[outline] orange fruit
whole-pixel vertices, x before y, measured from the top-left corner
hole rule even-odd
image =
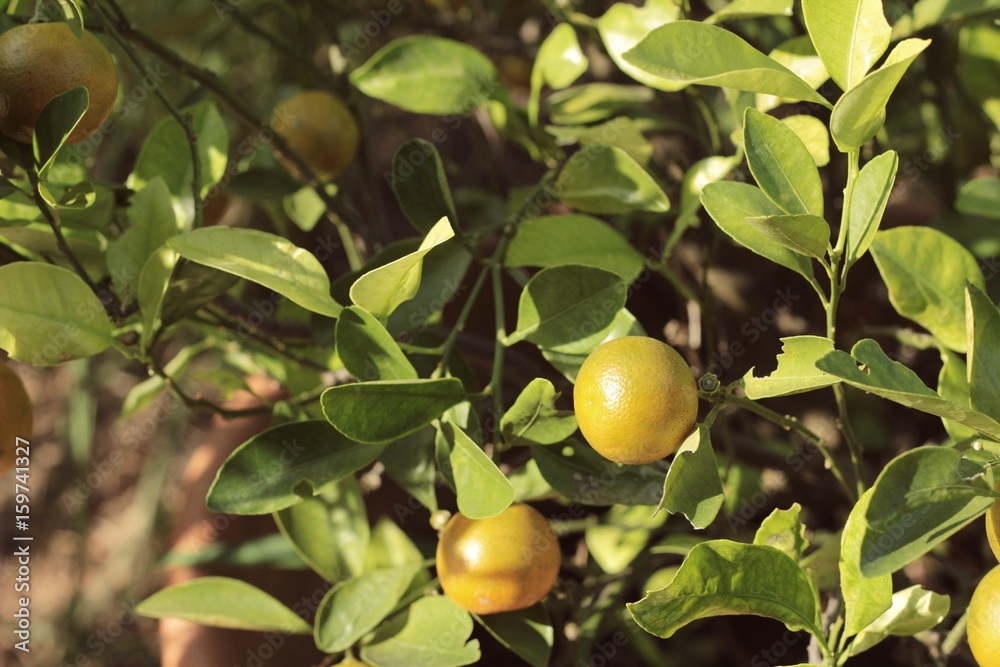
[[[286,99],[275,108],[270,122],[271,126],[305,162],[316,175],[324,179],[333,179],[340,175],[356,158],[360,138],[358,126],[351,112],[339,98],[327,91],[305,91]],[[296,173],[294,166],[282,160],[292,173]]]
[[[106,120],[114,104],[118,90],[118,75],[113,59],[102,43],[87,31],[77,38],[66,23],[35,23],[15,27],[0,35],[0,133],[19,142],[31,143],[35,126],[44,107],[55,97],[77,86],[85,86],[89,93],[89,108],[68,139],[68,143],[76,143],[94,134]]]
[[[1000,500],[998,499],[986,514],[986,532],[990,546],[996,558],[1000,561]]]
[[[1000,566],[996,566],[984,577],[975,590],[968,608],[968,623],[967,632],[968,642],[974,656],[980,667],[1000,667]]]
[[[534,605],[547,595],[555,583],[560,565],[560,552],[558,541],[547,520],[538,512],[525,504],[514,504],[494,517],[476,520],[459,513],[453,516],[441,534],[436,551],[436,567],[443,591],[453,601],[464,609],[481,615],[522,609]]]
[[[622,464],[639,465],[659,460],[675,452],[694,428],[698,410],[697,388],[690,368],[678,352],[664,343],[648,337],[630,336],[606,342],[592,352],[579,370],[574,390],[574,405],[580,431],[592,447],[605,458]]]
[[[30,399],[19,376],[6,365],[0,362],[0,476],[15,468],[17,438],[30,439],[32,435],[33,423],[33,411]]]

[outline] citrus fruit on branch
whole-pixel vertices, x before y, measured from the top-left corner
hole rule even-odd
[[[118,75],[112,56],[98,39],[85,30],[78,38],[65,23],[35,23],[15,27],[0,35],[0,133],[19,142],[31,143],[36,124],[43,109],[53,98],[77,86],[85,86],[89,94],[89,108],[68,138],[68,143],[76,143],[94,134],[106,120],[114,104],[118,89]]]
[[[984,577],[975,590],[968,608],[968,625],[967,630],[968,642],[974,656],[980,667],[1000,667],[1000,566],[996,566]]]
[[[291,150],[298,154],[314,173],[322,179],[333,179],[340,175],[356,158],[359,145],[359,129],[351,112],[339,98],[327,91],[305,91],[292,96],[279,104],[273,112],[270,123],[275,132],[283,138]],[[298,172],[294,165],[285,160],[281,160],[292,173]]]
[[[545,517],[528,505],[514,504],[496,516],[484,519],[471,519],[459,513],[453,516],[441,534],[436,553],[436,566],[442,589],[449,598],[464,609],[479,614],[489,614],[528,608],[545,597],[556,581],[560,565],[560,551],[557,539]]]
[[[698,397],[696,384],[690,368],[678,352],[665,343],[647,337],[629,336],[606,342],[592,352],[580,369],[574,389],[574,406],[581,433],[595,450],[609,460],[624,464],[636,465],[654,462],[675,452],[694,428],[698,410]]]
[[[0,363],[0,476],[14,468],[16,456],[17,438],[31,439],[33,426],[33,415],[32,404],[21,380],[7,365]]]

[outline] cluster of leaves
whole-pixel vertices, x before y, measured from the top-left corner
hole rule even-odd
[[[735,0],[699,22],[670,0],[648,0],[644,8],[618,2],[599,18],[553,9],[560,20],[538,48],[525,107],[513,100],[492,60],[467,43],[418,35],[394,40],[348,74],[359,92],[408,112],[462,118],[479,108],[503,136],[548,170],[537,185],[506,202],[502,214],[476,217],[457,206],[435,143],[411,138],[396,152],[391,179],[399,205],[421,238],[396,242],[332,281],[316,256],[278,234],[226,227],[195,228],[203,201],[227,178],[227,192],[260,198],[306,230],[327,214],[328,191],[275,178],[280,185],[261,193],[259,173],[230,174],[230,139],[221,112],[207,99],[157,124],[145,141],[120,198],[116,186],[93,184],[64,141],[87,107],[86,90],[75,88],[48,105],[31,148],[3,144],[17,170],[1,184],[2,243],[22,260],[0,265],[0,344],[13,358],[44,366],[92,356],[112,347],[156,373],[130,395],[125,411],[136,412],[167,388],[198,406],[183,390],[185,374],[199,355],[217,352],[234,371],[264,369],[283,380],[294,396],[276,407],[277,425],[242,445],[223,465],[206,501],[212,511],[244,515],[271,514],[295,556],[332,584],[311,625],[276,600],[238,579],[205,578],[159,592],[141,604],[140,612],[235,628],[310,634],[327,654],[355,651],[370,665],[464,665],[480,658],[472,616],[435,591],[423,553],[393,521],[370,524],[356,474],[378,460],[388,476],[433,514],[445,489],[466,516],[486,519],[517,501],[555,500],[576,509],[612,507],[585,528],[585,540],[597,568],[623,578],[638,559],[676,553],[684,562],[643,582],[643,599],[581,618],[585,641],[595,642],[605,619],[664,638],[701,617],[737,614],[766,616],[812,636],[810,659],[837,666],[892,635],[914,635],[939,625],[951,609],[948,597],[915,586],[894,592],[891,576],[982,515],[994,501],[1000,437],[1000,312],[986,293],[982,269],[967,248],[938,230],[914,226],[879,229],[900,165],[891,149],[860,162],[883,132],[890,96],[930,41],[907,36],[933,25],[996,8],[997,3],[919,3],[891,28],[880,0],[803,0],[804,35],[793,35],[765,54],[722,24],[793,16],[791,0]],[[668,262],[685,232],[701,224],[703,210],[735,243],[799,275],[810,285],[828,317],[824,335],[787,337],[775,371],[724,385],[706,377],[704,397],[715,404],[668,465],[618,467],[575,438],[576,422],[549,379],[534,379],[505,406],[503,368],[507,348],[530,344],[570,383],[590,352],[605,340],[646,332],[626,306],[630,286],[647,270],[672,275]],[[797,504],[766,517],[750,543],[662,534],[667,513],[684,515],[695,530],[712,526],[726,502],[724,478],[709,439],[715,419],[732,404],[798,430],[821,449],[854,506],[840,536],[812,548]],[[944,361],[936,390],[867,338],[847,352],[836,348],[837,308],[851,268],[870,251],[897,313],[925,328]],[[849,431],[843,388],[852,387],[942,418],[951,441],[900,454],[866,490],[859,445]],[[675,205],[650,165],[653,151],[646,134],[672,128],[648,110],[657,93],[680,94],[695,85],[717,87],[728,119],[711,118],[711,154],[688,167]],[[831,388],[839,405],[855,471],[847,475],[819,437],[756,401]],[[279,347],[243,331],[219,302],[250,281],[279,296],[264,313],[303,324],[310,338]],[[557,633],[548,606],[476,619],[499,641],[532,665],[547,665]],[[481,388],[464,368],[458,346],[461,330],[488,282],[493,291],[497,331],[491,383]],[[661,253],[644,256],[610,220],[674,221]],[[839,225],[832,224],[820,168],[830,163],[831,140],[849,165]],[[964,184],[956,206],[967,213],[997,217],[1000,190],[995,177]],[[594,39],[632,84],[580,81],[591,69],[580,35]],[[430,330],[474,263],[482,265],[455,324],[438,338]],[[996,63],[996,35],[970,22],[965,52]],[[988,119],[1000,123],[996,101],[969,67],[965,71]],[[517,321],[508,329],[503,310],[505,274],[519,285]],[[157,346],[192,334],[202,338],[161,367]],[[359,381],[327,387],[325,373],[343,369]],[[476,242],[497,235],[493,256],[481,257]],[[825,617],[821,597],[840,599],[835,618]],[[545,209],[557,200],[575,212],[550,216]],[[744,161],[756,185],[734,179]],[[797,112],[778,118],[768,112],[798,103]],[[221,386],[233,386],[232,373],[211,378]],[[617,601],[634,592],[622,585],[610,598]]]

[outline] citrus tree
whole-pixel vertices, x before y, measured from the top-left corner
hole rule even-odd
[[[186,406],[230,417],[272,413],[274,426],[243,443],[221,467],[205,502],[210,511],[232,515],[270,515],[291,552],[330,586],[314,614],[300,614],[239,578],[205,577],[150,593],[138,612],[245,630],[311,635],[331,664],[451,666],[518,659],[533,665],[692,662],[678,634],[718,616],[757,615],[784,625],[782,640],[762,639],[750,664],[842,665],[886,641],[905,636],[935,666],[970,653],[982,667],[1000,665],[1000,571],[985,564],[988,544],[999,559],[1000,313],[992,296],[991,220],[1000,216],[1000,38],[997,2],[814,0],[543,4],[399,3],[288,10],[319,13],[305,36],[323,58],[302,57],[291,38],[270,32],[244,2],[215,2],[211,11],[240,22],[311,82],[283,99],[244,101],[221,67],[203,66],[150,35],[116,0],[40,2],[33,19],[13,2],[0,41],[0,145],[6,158],[0,205],[0,346],[15,360],[41,367],[110,354],[151,374],[125,401],[128,415],[168,391]],[[162,114],[125,170],[92,178],[119,79],[147,77],[155,61],[183,82],[182,95],[151,87]],[[950,538],[973,523],[980,554],[950,595],[918,584],[921,563],[946,557]],[[2,465],[23,476],[10,441],[31,435],[30,405],[18,380],[0,366]],[[228,409],[194,384],[230,391],[249,373],[268,373],[287,387],[287,399],[247,409]],[[738,268],[782,286],[758,314],[733,308],[719,275]],[[375,471],[410,494],[395,518],[370,526],[359,475]],[[927,171],[941,180],[953,217],[924,224],[913,192]],[[465,38],[462,26],[501,26],[515,20],[532,49],[487,56],[488,32]],[[266,229],[220,223],[212,207],[240,197],[267,211]],[[491,170],[490,154],[516,153],[521,169],[484,187],[457,187],[468,169]],[[811,488],[780,506],[763,471],[804,477]],[[916,201],[911,220],[881,225],[900,191]],[[428,520],[441,535],[431,551],[412,536],[412,517]],[[819,426],[808,415],[812,405],[833,405],[837,419]],[[909,421],[921,429],[903,448],[892,437]],[[485,657],[479,642],[488,636],[510,653]],[[220,370],[194,378],[191,369],[207,358]],[[380,150],[392,156],[383,175],[373,165]],[[670,300],[643,298],[661,282]]]

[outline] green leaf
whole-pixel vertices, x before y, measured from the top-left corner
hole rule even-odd
[[[645,336],[646,332],[636,318],[626,309],[622,309],[615,317],[611,324],[594,334],[571,344],[548,349],[542,348],[541,352],[547,361],[571,382],[575,382],[579,370],[591,352],[603,342],[629,335]]]
[[[490,457],[460,428],[453,423],[445,423],[441,432],[451,448],[450,461],[456,491],[458,510],[471,519],[483,519],[495,516],[509,507],[514,498],[514,488]]]
[[[570,265],[543,269],[528,282],[520,296],[516,330],[508,336],[505,342],[508,346],[526,339],[543,347],[555,347],[581,340],[609,325],[624,306],[627,288],[617,275],[604,270],[585,266]]]
[[[418,379],[417,371],[379,320],[362,308],[351,306],[343,310],[337,321],[336,332],[337,352],[346,369],[361,382],[377,380],[401,380]]]
[[[36,122],[33,138],[33,150],[38,172],[43,179],[54,158],[85,114],[89,106],[89,92],[85,86],[78,85],[58,95],[48,102],[42,110]]]
[[[260,284],[286,297],[310,311],[335,318],[342,308],[330,297],[330,281],[325,271],[314,255],[279,236],[257,230],[222,227],[209,227],[194,230],[169,238],[167,246],[189,260]]]
[[[541,603],[523,610],[491,614],[476,618],[496,640],[533,667],[547,667],[550,663],[550,658],[554,641],[554,630],[545,607]]]
[[[873,241],[878,230],[893,187],[898,167],[898,155],[893,151],[889,151],[876,157],[862,167],[855,183],[850,206],[846,236],[845,256],[847,269],[866,253]]]
[[[194,173],[191,155],[185,130],[173,116],[161,120],[147,136],[128,182],[133,189],[140,190],[150,181],[159,176],[164,179],[172,195],[186,200],[190,198]],[[197,151],[201,165],[201,190],[203,195],[225,175],[228,164],[228,135],[225,122],[212,100],[205,100],[189,107],[183,108],[180,112],[189,115],[191,127],[197,137]]]
[[[656,510],[666,509],[670,514],[681,512],[696,529],[706,528],[716,517],[724,501],[724,494],[717,464],[712,447],[709,430],[704,424],[700,425],[686,438],[676,453],[664,482],[663,495]]]
[[[347,476],[320,489],[315,496],[275,513],[275,520],[282,533],[307,565],[328,581],[335,582],[350,576],[356,576],[364,570],[370,534],[366,507],[358,484],[353,476]]]
[[[992,177],[974,178],[963,185],[956,201],[956,209],[965,214],[982,216],[996,219],[1000,219],[1000,178]]]
[[[852,509],[842,533],[839,566],[842,593],[846,610],[844,632],[844,637],[851,637],[856,635],[870,624],[892,605],[892,579],[890,573],[868,578],[861,572],[861,549],[868,528],[865,517],[869,509],[873,493],[873,489],[868,489],[860,498]]]
[[[755,400],[801,393],[836,384],[839,380],[817,368],[816,362],[834,350],[833,342],[829,338],[814,336],[796,336],[782,338],[782,352],[777,358],[777,369],[769,376],[755,378],[752,367],[743,378],[745,392],[748,398]]]
[[[987,466],[966,458],[957,450],[940,447],[922,447],[903,453],[885,467],[874,484],[870,506],[865,516],[867,526],[861,548],[861,571],[867,577],[890,574],[912,562],[985,513],[994,502],[991,480],[986,479]]]
[[[604,572],[611,574],[618,574],[624,571],[645,549],[653,530],[660,528],[666,522],[667,514],[651,514],[648,507],[640,506],[631,507],[616,505],[602,517],[600,523],[587,526],[585,533],[585,539],[589,552]]]
[[[817,89],[829,79],[829,75],[821,59],[818,55],[808,35],[801,35],[789,39],[779,44],[769,53],[769,57],[788,69],[805,81],[812,89]],[[795,101],[770,95],[758,94],[756,98],[756,107],[758,111],[765,112],[783,104]],[[828,142],[829,133],[824,123],[823,130]]]
[[[288,194],[281,198],[282,207],[286,215],[299,229],[308,232],[313,230],[326,213],[326,204],[313,187],[305,186],[292,193]],[[329,185],[326,190],[333,190],[332,195],[336,190],[335,186]]]
[[[826,68],[836,83],[846,91],[857,85],[864,77],[888,47],[892,30],[885,18],[881,0],[803,0],[802,8],[808,32]]]
[[[803,255],[823,260],[830,245],[830,226],[822,217],[811,215],[779,215],[777,216],[751,217],[746,218],[746,223],[761,233],[793,251]]]
[[[436,496],[437,480],[437,471],[435,457],[435,429],[426,427],[389,445],[379,458],[390,478],[432,512],[437,511],[438,505]]]
[[[624,59],[644,72],[673,82],[713,85],[751,92],[768,94],[790,99],[817,103],[829,108],[830,104],[808,84],[787,68],[762,53],[733,33],[718,27],[693,21],[679,21],[656,28],[632,49],[624,53]]]
[[[797,503],[793,503],[791,507],[785,510],[775,509],[761,524],[754,537],[754,544],[771,546],[781,551],[798,563],[801,559],[808,545],[805,535],[805,528],[800,519],[801,506]]]
[[[204,306],[231,289],[241,280],[239,276],[191,261],[179,263],[171,277],[168,290],[164,296],[161,315],[165,326],[175,323],[195,313]],[[281,300],[276,292],[271,292],[270,299],[272,304]],[[179,256],[171,250],[174,257]]]
[[[400,145],[393,158],[391,187],[401,208],[409,221],[421,233],[428,233],[443,216],[457,223],[458,218],[442,160],[434,144],[419,138],[412,138]]]
[[[945,348],[941,348],[942,367],[939,374],[937,391],[943,399],[956,403],[966,408],[971,408],[969,379],[966,361],[960,356]],[[959,441],[976,436],[976,430],[943,418],[942,422],[946,431],[954,440]]]
[[[777,206],[790,215],[810,215],[821,218],[824,212],[822,184],[816,164],[805,145],[796,133],[778,119],[749,108],[745,111],[743,139],[749,166],[755,179],[766,196]]]
[[[680,90],[688,85],[651,74],[632,64],[623,57],[624,53],[632,49],[655,28],[674,21],[679,17],[679,6],[671,0],[647,0],[642,8],[623,2],[615,3],[597,22],[598,31],[608,53],[617,66],[627,75],[651,88],[670,92]]]
[[[514,268],[527,266],[538,267],[550,267],[574,264],[599,268],[619,275],[625,283],[631,284],[645,268],[645,260],[621,233],[603,221],[587,215],[578,214],[559,216],[544,216],[524,221],[509,246],[505,262],[506,266]]]
[[[342,385],[329,388],[322,395],[321,402],[325,417],[337,430],[353,440],[366,443],[387,443],[415,432],[441,416],[444,411],[465,399],[465,391],[461,381],[456,378],[397,380],[379,381]]]
[[[54,365],[95,355],[106,349],[112,343],[112,326],[102,304],[88,286],[78,275],[67,269],[37,262],[15,262],[0,267],[0,345],[12,358],[39,366]]]
[[[968,327],[968,375],[970,391],[970,407],[1000,421],[1000,312],[994,302],[976,286],[969,284],[966,289],[966,304]]]
[[[558,410],[554,404],[560,395],[549,380],[538,377],[529,383],[500,420],[500,428],[506,446],[541,444],[545,445],[559,443],[573,434],[578,429],[575,414],[571,411]]]
[[[357,279],[350,289],[350,297],[354,304],[360,306],[380,319],[385,319],[402,303],[414,297],[418,292],[421,281],[421,274],[425,257],[437,246],[454,237],[454,232],[447,218],[441,218],[429,231],[417,250],[389,263],[369,271]]]
[[[569,86],[587,71],[590,62],[582,51],[573,26],[567,23],[559,23],[542,43],[532,69],[530,97],[528,107],[530,125],[535,126],[538,122],[541,89],[546,85],[556,89],[563,89]]]
[[[685,229],[700,225],[700,220],[698,213],[701,208],[701,195],[708,184],[722,180],[742,161],[740,157],[734,156],[727,157],[717,156],[712,156],[695,162],[685,173],[681,188],[680,212],[671,235],[671,239],[679,239]]]
[[[702,203],[719,228],[739,244],[758,254],[798,273],[814,283],[812,264],[809,258],[790,250],[759,231],[746,222],[747,217],[757,217],[782,215],[782,211],[770,201],[760,188],[745,183],[727,182],[719,182],[706,185],[702,195]]]
[[[965,304],[964,292],[967,281],[982,289],[985,285],[982,272],[976,259],[964,246],[942,232],[926,227],[899,227],[876,233],[871,249],[877,266],[888,288],[891,303],[899,314],[915,321],[930,331],[943,344],[956,352],[965,352],[967,348]]]
[[[907,3],[912,9],[912,14],[901,16],[895,23],[893,29],[893,39],[898,39],[933,26],[939,25],[981,13],[994,11],[1000,7],[1000,0],[917,0],[917,3]]]
[[[166,246],[162,246],[151,255],[142,268],[138,278],[137,296],[142,316],[142,327],[141,346],[144,351],[148,351],[160,326],[162,309],[175,267],[180,258],[178,254]]]
[[[888,358],[875,341],[866,338],[856,344],[849,355],[842,351],[835,351],[818,360],[816,365],[819,369],[831,374],[864,391],[875,394],[903,405],[958,422],[987,435],[993,440],[1000,440],[1000,423],[990,417],[963,405],[944,399],[925,385],[914,372],[903,365]]]
[[[584,147],[601,144],[615,146],[622,149],[640,165],[646,167],[653,156],[653,147],[643,132],[647,129],[649,124],[643,120],[618,116],[597,125],[576,125],[572,126],[554,125],[547,125],[544,130],[554,138],[557,144],[561,146],[579,144]]]
[[[920,586],[913,586],[893,594],[891,607],[887,610],[859,634],[850,647],[850,655],[854,656],[876,645],[889,636],[912,636],[931,629],[941,623],[950,611],[951,602],[949,597],[925,589]]]
[[[819,621],[819,600],[807,576],[794,560],[781,551],[769,546],[742,544],[724,540],[702,542],[691,550],[673,580],[666,588],[648,593],[641,601],[626,605],[640,627],[661,638],[668,638],[685,625],[702,618],[726,615],[757,615],[781,621],[790,631],[805,630],[816,636],[822,636]]]
[[[409,565],[417,565],[423,568],[424,558],[420,551],[403,529],[392,519],[386,516],[381,516],[372,530],[366,561],[366,571],[373,571],[401,567]],[[416,580],[425,579],[429,581],[429,573],[422,569]]]
[[[623,466],[613,463],[602,457],[590,447],[570,439],[562,446],[532,446],[532,455],[546,481],[557,491],[571,500],[582,504],[599,506],[619,504],[657,506],[664,491],[663,472],[655,466]]]
[[[477,663],[481,657],[478,640],[469,640],[473,629],[473,622],[469,614],[445,596],[435,596],[419,599],[386,627],[382,628],[371,642],[361,649],[361,660],[376,667],[411,667],[418,665],[425,667],[457,667]]]
[[[834,106],[830,121],[831,134],[841,151],[846,152],[858,149],[876,134],[885,121],[885,108],[889,98],[906,71],[919,54],[930,45],[930,40],[908,39],[896,45],[882,66],[867,76],[843,95]]]
[[[317,611],[314,634],[317,647],[328,653],[344,651],[379,625],[396,606],[417,574],[424,568],[418,564],[369,572],[344,582],[331,589],[322,600]]]
[[[377,459],[383,448],[352,442],[322,421],[310,420],[283,424],[259,433],[235,450],[221,467],[207,496],[207,506],[211,511],[247,515],[264,514],[290,507],[310,497],[326,485],[354,473]]]
[[[438,115],[464,114],[488,100],[496,97],[502,88],[496,68],[488,58],[476,49],[461,42],[439,37],[410,36],[392,41],[376,53],[350,76],[351,83],[366,95],[389,103],[411,112]]]
[[[653,91],[646,87],[605,83],[592,83],[578,86],[553,93],[546,99],[551,121],[564,126],[583,125],[606,120],[650,102],[654,96]]]
[[[144,616],[156,618],[177,618],[200,624],[233,629],[301,634],[310,634],[311,627],[296,614],[270,595],[243,581],[222,577],[202,577],[163,589],[137,605],[136,612]]]
[[[119,294],[130,294],[134,297],[138,292],[140,274],[147,262],[170,237],[177,235],[178,227],[166,183],[157,176],[133,197],[129,213],[131,224],[122,236],[109,242],[107,256],[113,282]]]
[[[597,214],[619,214],[640,210],[663,213],[669,210],[670,202],[660,186],[640,165],[621,148],[599,144],[592,144],[575,153],[567,162],[556,181],[555,188],[563,202],[580,211]]]
[[[830,136],[826,125],[816,117],[805,115],[793,115],[782,118],[781,122],[795,133],[798,138],[803,142],[817,167],[822,167],[829,163],[829,150]]]
[[[715,24],[728,21],[773,16],[783,16],[788,17],[792,16],[793,0],[734,0],[711,15],[703,21],[708,24]]]

